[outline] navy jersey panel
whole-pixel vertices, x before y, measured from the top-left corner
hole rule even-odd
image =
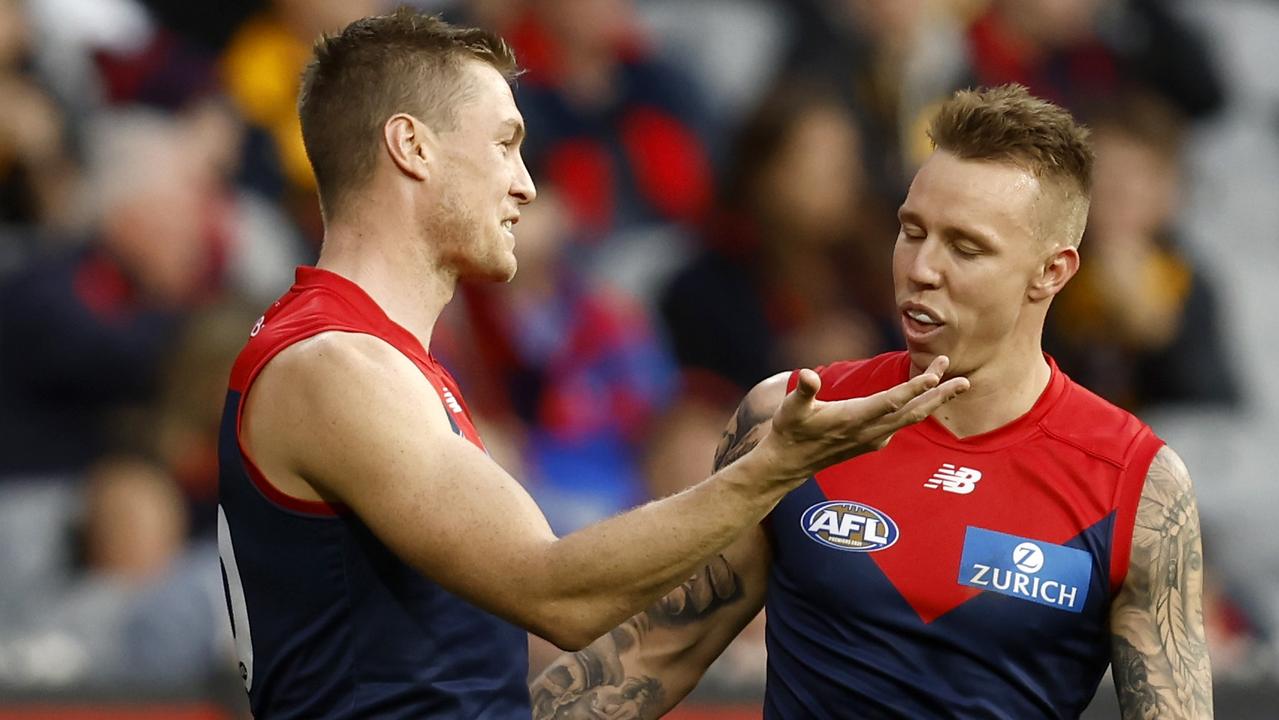
[[[526,686],[527,644],[525,632],[447,592],[399,560],[352,514],[319,515],[282,508],[258,491],[241,460],[233,431],[240,394],[228,394],[220,453],[222,465],[220,493],[248,619],[247,633],[252,643],[250,702],[255,718],[409,718],[436,717],[526,719],[530,713]],[[234,621],[236,615],[227,581],[227,601]],[[247,629],[234,627],[237,638]]]
[[[1008,718],[1076,718],[1092,699],[1108,664],[1108,547],[1113,514],[1062,545],[1087,551],[1094,560],[1086,601],[1078,614],[994,593],[983,593],[929,623],[924,623],[868,554],[833,550],[814,553],[811,539],[801,532],[774,532],[775,557],[769,580],[767,638],[769,664],[765,714],[766,718]],[[774,528],[789,524],[798,531],[805,510],[828,499],[812,479],[786,497],[771,516]]]

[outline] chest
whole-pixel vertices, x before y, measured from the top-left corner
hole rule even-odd
[[[789,586],[811,598],[846,596],[854,586],[869,601],[856,607],[908,607],[921,623],[930,623],[981,596],[994,595],[1011,602],[1010,611],[1030,610],[1023,603],[1053,610],[1067,623],[1093,605],[1091,600],[1107,600],[1111,533],[1119,470],[1048,440],[1026,442],[1002,451],[970,452],[938,446],[904,431],[885,450],[865,455],[820,473],[785,499],[774,512],[771,525],[778,569],[788,577]],[[853,612],[845,601],[839,603],[841,613]]]

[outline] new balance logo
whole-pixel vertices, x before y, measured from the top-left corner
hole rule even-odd
[[[958,494],[968,494],[973,492],[977,483],[982,477],[982,472],[972,468],[962,466],[957,468],[952,464],[946,463],[924,484],[924,488],[935,489],[939,487],[945,491]]]
[[[463,412],[462,408],[455,397],[447,387],[441,387],[442,395],[446,404],[453,413],[461,413]]]

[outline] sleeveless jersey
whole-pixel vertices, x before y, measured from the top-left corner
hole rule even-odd
[[[1030,412],[1009,424],[983,435],[959,439],[933,418],[898,432],[884,450],[863,455],[821,472],[787,495],[766,523],[775,552],[767,593],[768,678],[765,705],[766,718],[1077,718],[1092,699],[1109,661],[1109,607],[1126,574],[1135,515],[1148,467],[1162,443],[1146,425],[1069,380],[1049,358],[1052,379]],[[821,400],[857,397],[888,389],[909,377],[909,354],[901,352],[822,368]]]
[[[253,327],[249,341],[234,364],[221,427],[220,450],[219,542],[225,590],[241,669],[256,718],[528,718],[527,633],[449,593],[400,560],[347,507],[285,496],[265,479],[239,441],[243,404],[258,373],[272,357],[293,343],[326,331],[360,332],[383,339],[410,359],[435,388],[456,433],[484,449],[454,380],[407,330],[392,321],[355,283],[325,270],[303,267],[297,270],[296,283]]]

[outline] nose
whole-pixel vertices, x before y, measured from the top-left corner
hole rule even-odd
[[[938,253],[943,249],[940,242],[931,235],[920,242],[913,243],[911,249],[912,254],[909,258],[907,277],[911,284],[920,288],[935,288],[940,286],[942,274],[939,268],[940,257]]]
[[[537,194],[536,187],[526,166],[521,156],[518,161],[518,165],[515,178],[510,190],[510,194],[516,198],[520,205],[525,205],[530,203],[536,198]]]

